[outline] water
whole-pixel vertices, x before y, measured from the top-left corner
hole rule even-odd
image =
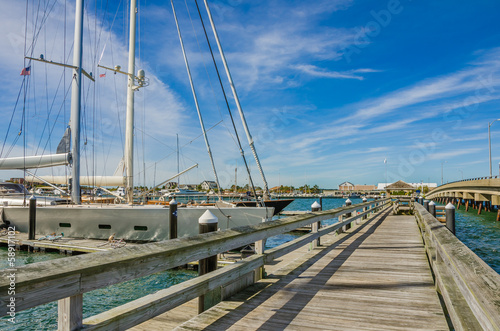
[[[197,276],[197,272],[186,270],[170,270],[138,279],[111,286],[86,293],[83,296],[83,314],[84,318],[90,317],[133,300],[137,299],[143,296],[185,281],[193,278]],[[57,329],[57,302],[47,304],[16,313],[15,325],[8,321],[6,317],[0,319],[0,331],[53,330]],[[56,253],[30,253],[19,251],[16,254],[16,266],[18,267],[23,265],[55,259],[64,257]],[[0,246],[0,268],[7,268],[7,248]]]
[[[456,228],[456,236],[468,247],[500,275],[500,222],[496,221],[497,212],[486,212],[482,211],[481,215],[477,215],[477,211],[470,208],[468,212],[465,211],[465,207],[461,206],[460,210],[456,210],[455,224]]]
[[[135,280],[111,286],[84,294],[84,318],[92,316],[143,296],[193,278],[197,276],[197,272],[185,270],[175,270],[155,274]],[[500,256],[498,252],[500,245],[500,222],[496,222],[496,213],[484,212],[478,216],[477,211],[471,210],[466,213],[464,207],[456,211],[456,236],[497,272],[500,273]],[[0,319],[0,330],[4,331],[39,330],[52,330],[57,328],[57,301],[21,312],[16,315],[16,324],[9,323],[6,318]],[[63,257],[59,254],[51,253],[29,253],[20,251],[16,253],[16,264],[19,266]],[[309,211],[314,201],[319,201],[318,198],[295,199],[285,210],[292,211]],[[266,243],[266,250],[299,237],[300,233],[292,233],[279,235],[268,239]],[[330,198],[323,198],[323,210],[342,207],[346,199]],[[7,268],[7,251],[6,247],[0,247],[0,269]],[[363,201],[358,198],[350,198],[353,204],[357,204]],[[337,222],[336,218],[322,222],[327,225]]]

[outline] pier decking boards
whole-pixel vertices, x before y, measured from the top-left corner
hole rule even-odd
[[[308,245],[285,256],[271,265],[266,266],[267,277],[243,291],[179,326],[176,330],[280,330],[284,329],[297,330],[309,329],[328,330],[448,330],[449,328],[436,292],[424,248],[414,216],[394,216],[388,212],[383,216],[375,218],[341,235],[341,240],[331,245],[337,237],[330,235],[322,237],[322,246],[310,252],[306,251]],[[173,328],[172,324],[162,324],[159,317],[139,325],[136,330],[164,330]]]

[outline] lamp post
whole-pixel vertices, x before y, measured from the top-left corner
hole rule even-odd
[[[441,164],[441,184],[442,186],[444,182],[443,179],[443,167],[444,163],[447,163],[447,161],[442,161]]]
[[[457,170],[461,173],[462,177],[462,181],[463,179],[463,171],[459,169]]]
[[[492,124],[496,121],[499,121],[500,119],[496,119],[493,121],[488,123],[488,133],[489,151],[489,163],[490,177],[492,177],[492,165],[491,148],[491,141],[490,128]]]

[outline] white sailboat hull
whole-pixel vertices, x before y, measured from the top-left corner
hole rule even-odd
[[[46,206],[38,207],[36,211],[36,234],[42,236],[53,233],[64,233],[65,237],[100,239],[108,239],[113,233],[119,239],[138,241],[160,241],[169,239],[169,208],[151,205],[139,206],[115,205],[97,206],[91,205],[71,205],[67,206]],[[199,229],[198,222],[199,217],[208,209],[219,219],[219,229],[224,229],[233,227],[258,224],[266,220],[270,220],[273,214],[274,208],[255,207],[222,208],[212,207],[178,208],[178,237],[184,237],[198,234]],[[10,222],[19,232],[28,232],[29,226],[29,211],[28,207],[8,206],[3,208],[3,219]]]

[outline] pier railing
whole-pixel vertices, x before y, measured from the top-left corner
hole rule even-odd
[[[19,267],[14,271],[15,279],[13,283],[9,278],[10,270],[0,270],[0,317],[58,300],[58,330],[124,330],[163,313],[184,303],[212,291],[220,291],[220,299],[223,300],[259,279],[264,264],[273,260],[309,243],[314,247],[321,236],[336,231],[340,232],[354,222],[374,216],[383,210],[391,203],[390,199],[382,199],[325,211],[319,211],[252,226],[241,227],[189,237],[123,248],[116,250],[63,258]],[[196,278],[146,296],[87,319],[83,320],[83,293],[163,271],[256,242],[257,254],[225,267]],[[312,232],[276,248],[264,252],[264,239],[312,224]],[[322,228],[317,226],[318,222],[339,217],[339,222]],[[14,296],[8,289],[12,286],[16,287]],[[14,302],[14,310],[8,306],[10,302]]]
[[[500,330],[500,275],[491,268],[458,239],[442,224],[428,212],[422,205],[415,203],[415,215],[420,228],[434,276],[437,290],[442,296],[455,330]]]

